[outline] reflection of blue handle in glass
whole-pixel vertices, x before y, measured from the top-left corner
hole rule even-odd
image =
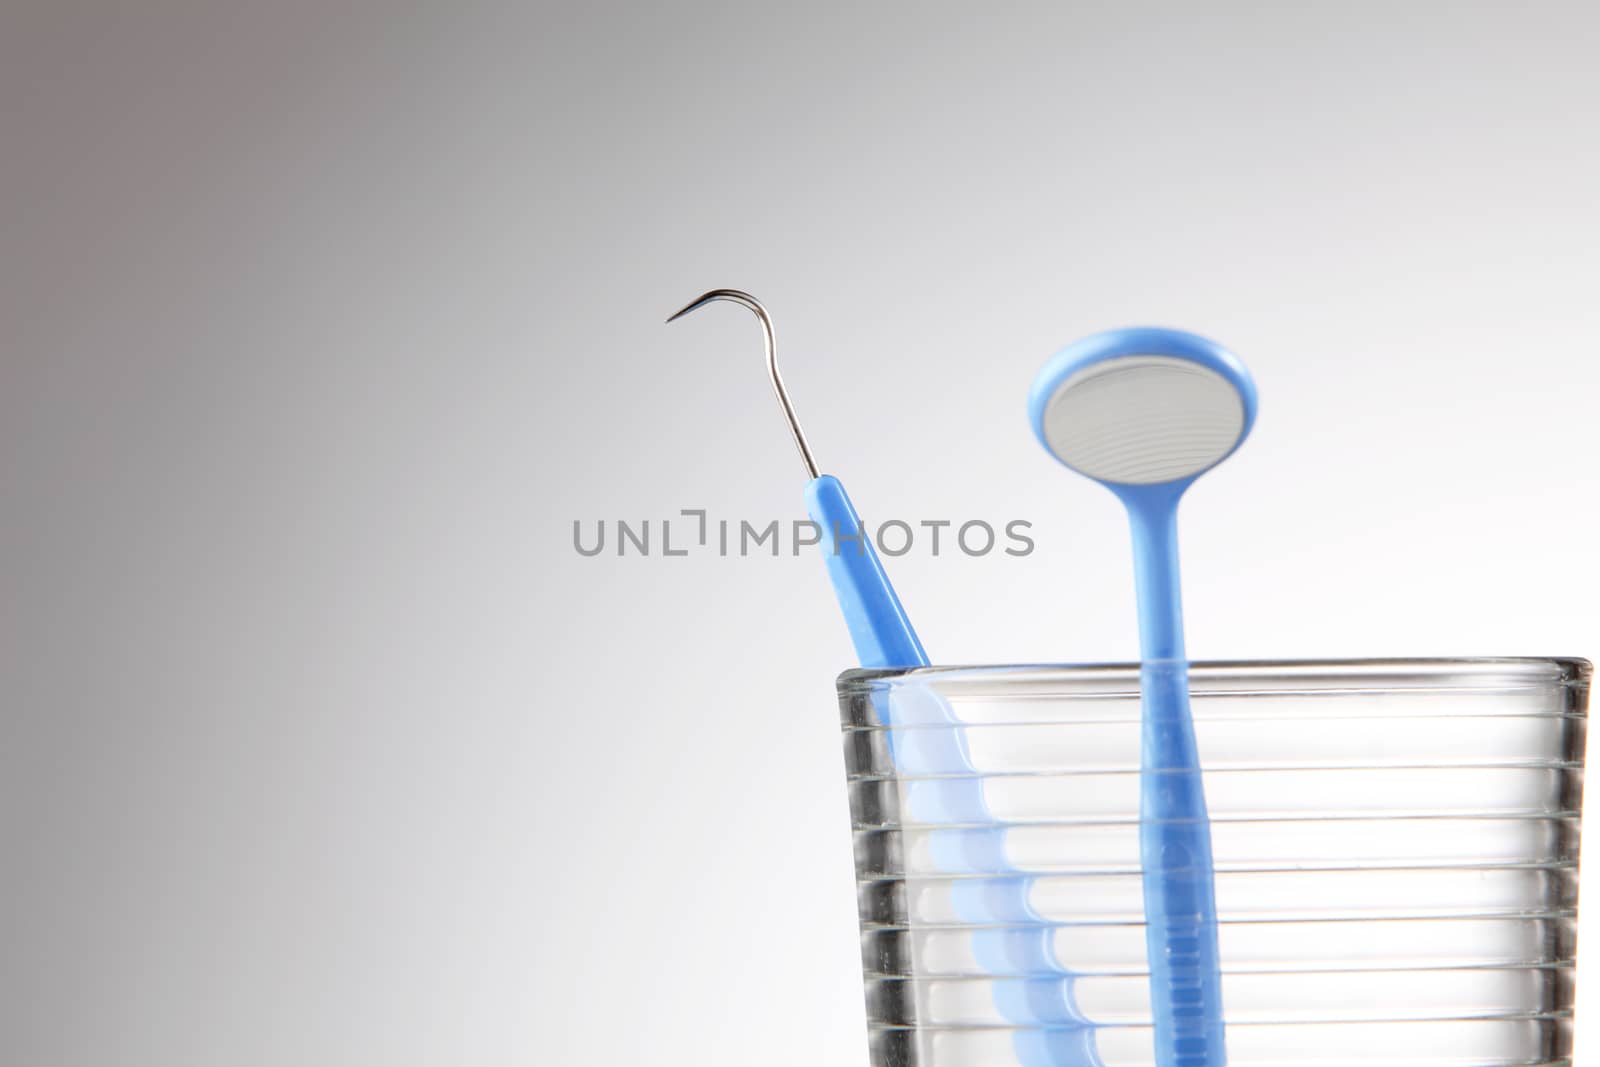
[[[1003,1017],[1019,1027],[1012,1042],[1022,1067],[1102,1067],[1090,1026],[1073,1004],[1070,975],[1055,961],[1051,928],[1029,903],[1032,877],[1000,874],[1013,870],[1005,853],[1005,831],[990,812],[952,709],[931,689],[902,689],[899,708],[879,708],[883,720],[899,727],[931,726],[890,735],[890,750],[897,772],[910,778],[907,801],[916,822],[952,827],[932,834],[932,859],[940,872],[978,877],[954,879],[954,908],[963,921],[977,926],[972,935],[975,960],[984,971],[1000,976],[994,980],[995,1005]],[[822,533],[820,544],[834,589],[862,666],[888,668],[926,666],[929,661],[841,482],[825,474],[807,484],[807,511]]]
[[[1025,1067],[1104,1067],[1095,1044],[1094,1027],[1075,1006],[1072,974],[1058,960],[1053,944],[1056,927],[1038,913],[1030,902],[1035,878],[1019,870],[1006,854],[1007,827],[990,811],[975,764],[965,746],[962,729],[954,711],[932,685],[898,685],[890,714],[901,735],[891,747],[897,773],[906,779],[907,821],[937,827],[928,835],[933,868],[950,878],[953,908],[960,921],[971,926],[970,938],[975,962],[991,979],[995,1006],[1001,1017],[1016,1027],[1012,1040],[1016,1061]]]

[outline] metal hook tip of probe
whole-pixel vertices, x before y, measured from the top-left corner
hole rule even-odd
[[[814,480],[819,476],[819,471],[789,398],[777,366],[775,338],[771,318],[761,303],[749,293],[733,289],[714,289],[700,296],[669,317],[666,321],[670,323],[695,310],[715,301],[726,300],[740,304],[753,312],[761,322],[763,328],[769,376],[810,478]]]
[[[726,300],[739,303],[753,311],[766,325],[770,326],[770,318],[758,300],[749,294],[739,290],[729,289],[714,289],[701,295],[670,316],[665,321],[670,323],[710,303],[720,300]]]

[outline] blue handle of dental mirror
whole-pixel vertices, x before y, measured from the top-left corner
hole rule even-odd
[[[1142,744],[1140,843],[1147,946],[1152,986],[1166,993],[1154,998],[1158,1050],[1183,1050],[1174,1061],[1158,1055],[1158,1061],[1205,1067],[1221,1067],[1225,1056],[1212,847],[1197,744],[1190,708],[1182,619],[1176,519],[1179,498],[1193,479],[1159,486],[1117,486],[1129,514],[1134,552],[1141,642]]]
[[[820,529],[820,543],[833,587],[861,665],[869,669],[926,666],[930,662],[883,568],[870,538],[841,483],[832,475],[821,475],[808,483],[805,493],[808,514]]]

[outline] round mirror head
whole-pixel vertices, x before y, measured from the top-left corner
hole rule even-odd
[[[1231,353],[1196,335],[1160,329],[1136,329],[1098,334],[1067,348],[1051,360],[1036,379],[1030,399],[1030,414],[1035,432],[1048,451],[1063,464],[1095,480],[1116,485],[1149,486],[1188,481],[1228,457],[1248,433],[1255,414],[1255,390],[1247,371]]]

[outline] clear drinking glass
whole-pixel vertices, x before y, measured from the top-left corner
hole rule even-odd
[[[1580,809],[1589,663],[1565,658],[1192,664],[1189,677],[1213,835],[1228,1058],[1231,1067],[1341,1062],[1369,1067],[1493,1067],[1570,1062]],[[981,667],[847,672],[838,679],[853,822],[871,1054],[874,1067],[1129,1067],[1154,1064],[1139,865],[1140,668],[1127,665]]]

